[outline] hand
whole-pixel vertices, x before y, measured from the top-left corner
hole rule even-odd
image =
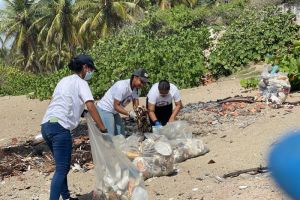
[[[129,117],[133,119],[135,119],[137,116],[135,112],[136,111],[131,110],[133,111],[128,112]]]
[[[174,122],[175,120],[175,119],[171,117],[168,122]]]
[[[102,129],[99,129],[101,133],[107,133],[108,132],[106,128]]]
[[[89,110],[84,109],[84,110],[81,115],[82,119],[85,115],[86,113],[87,115],[88,111]]]

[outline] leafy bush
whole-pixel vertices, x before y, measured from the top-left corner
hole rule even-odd
[[[299,26],[293,23],[294,15],[290,13],[282,13],[279,9],[271,7],[261,11],[253,11],[249,10],[232,24],[227,29],[224,35],[219,42],[215,51],[212,52],[209,58],[210,70],[217,76],[224,75],[228,75],[236,71],[240,66],[245,65],[252,61],[257,61],[262,60],[267,53],[287,52],[292,43],[292,41],[298,37]]]
[[[34,98],[38,98],[42,100],[51,98],[51,97],[56,85],[61,78],[72,73],[66,68],[62,69],[50,75],[37,75],[25,72],[13,67],[0,66],[0,72],[1,70],[0,79],[0,96],[7,95],[15,95],[13,96],[22,95],[26,95],[30,94],[30,97]]]
[[[289,73],[288,74],[288,75],[292,90],[299,90],[300,86],[300,41],[293,41],[293,46],[288,53],[280,53],[276,55],[273,55],[269,57],[268,62],[274,65],[279,65],[279,67],[280,71]]]
[[[4,66],[2,65],[0,68],[1,73],[0,74],[0,95],[23,95],[33,91],[33,87],[32,83],[35,78],[35,75],[21,71],[17,68]]]
[[[112,84],[114,81],[129,78],[134,70],[140,67],[146,68],[150,76],[150,82],[153,83],[163,79],[167,79],[181,88],[191,87],[199,85],[199,79],[205,70],[204,59],[202,50],[208,46],[208,30],[205,28],[195,28],[183,30],[176,34],[166,35],[168,36],[150,38],[145,34],[137,32],[122,34],[98,41],[90,52],[98,68],[99,72],[95,74],[95,78],[91,82],[94,93],[97,97],[101,96]]]
[[[240,80],[240,84],[243,88],[248,89],[256,89],[259,83],[259,81],[258,77],[250,77],[252,78],[242,79]]]

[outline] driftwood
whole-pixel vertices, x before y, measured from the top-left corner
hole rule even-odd
[[[240,96],[237,96],[233,97],[229,97],[221,100],[217,100],[218,103],[220,104],[230,102],[240,102],[251,103],[255,103],[254,97],[250,96],[246,97]]]
[[[266,167],[265,167],[259,166],[261,167],[247,169],[241,170],[240,170],[226,174],[223,175],[223,178],[234,177],[236,177],[242,174],[251,172],[253,175],[261,173],[265,173],[268,172],[268,168]]]
[[[285,102],[282,104],[287,105],[299,106],[300,105],[300,101],[297,101],[293,102]]]

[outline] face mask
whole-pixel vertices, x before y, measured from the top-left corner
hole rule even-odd
[[[85,80],[87,81],[91,79],[93,75],[93,71],[90,71],[86,72],[84,79]]]

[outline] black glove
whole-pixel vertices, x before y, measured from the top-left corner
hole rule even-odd
[[[81,115],[82,118],[84,118],[85,114],[88,113],[88,110],[84,109],[84,110]]]
[[[106,128],[104,129],[99,129],[101,133],[107,133],[108,132]]]

